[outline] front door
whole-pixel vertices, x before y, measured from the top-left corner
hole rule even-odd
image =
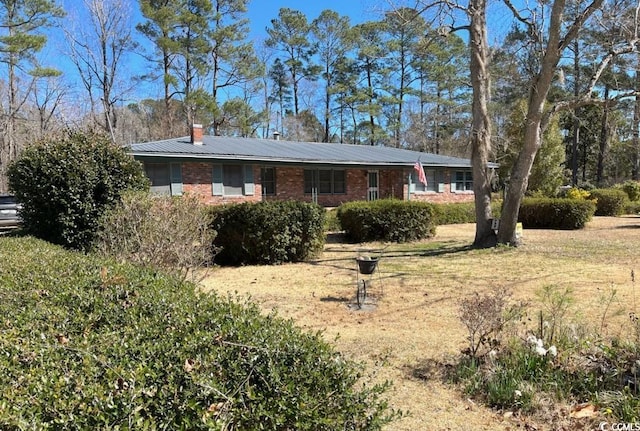
[[[373,201],[379,199],[379,182],[378,171],[368,171],[368,200]]]

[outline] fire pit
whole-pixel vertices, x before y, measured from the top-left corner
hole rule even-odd
[[[356,261],[358,265],[358,270],[360,274],[370,275],[373,274],[377,266],[379,258],[363,257],[356,257]]]

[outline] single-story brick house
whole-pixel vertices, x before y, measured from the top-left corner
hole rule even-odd
[[[324,143],[295,142],[267,139],[203,136],[202,127],[195,124],[190,137],[185,137],[131,145],[130,152],[136,159],[141,161],[152,185],[152,192],[176,195],[195,192],[205,203],[218,204],[237,202],[271,200],[291,200],[312,201],[327,207],[335,207],[346,201],[392,198],[438,202],[473,201],[473,183],[470,160],[387,147]],[[414,165],[418,160],[422,163],[427,179],[427,185],[418,182]]]

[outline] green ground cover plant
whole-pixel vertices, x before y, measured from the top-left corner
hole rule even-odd
[[[378,430],[394,416],[382,397],[388,384],[368,384],[361,367],[338,354],[318,333],[306,333],[272,313],[262,314],[254,304],[196,290],[194,285],[156,271],[65,250],[32,237],[0,238],[0,254],[3,258],[0,279],[0,429],[154,429],[225,430],[229,429]]]
[[[571,289],[546,284],[539,292],[539,311],[531,313],[537,318],[531,319],[523,312],[513,313],[514,309],[525,310],[524,305],[509,304],[509,296],[502,290],[463,299],[460,303],[460,317],[468,331],[469,347],[449,376],[462,386],[466,393],[479,399],[496,408],[530,413],[540,409],[549,408],[550,403],[594,403],[616,422],[637,423],[640,419],[640,330],[635,315],[630,316],[630,338],[623,340],[616,338],[608,339],[602,336],[602,327],[592,331],[569,324],[569,313],[573,301]],[[603,301],[603,322],[615,293],[613,289]]]

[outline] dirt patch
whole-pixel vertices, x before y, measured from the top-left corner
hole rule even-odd
[[[571,312],[577,321],[591,323],[594,329],[611,336],[624,335],[628,329],[627,313],[639,311],[640,295],[630,277],[638,262],[636,249],[640,239],[640,217],[607,218],[600,216],[579,231],[524,230],[523,245],[516,249],[503,247],[487,250],[476,250],[469,247],[474,238],[475,226],[469,224],[438,227],[436,238],[412,244],[343,244],[333,237],[317,260],[310,263],[215,269],[204,282],[206,288],[243,297],[248,295],[266,311],[277,310],[281,316],[294,319],[300,327],[320,332],[346,356],[365,363],[368,371],[375,379],[392,381],[394,386],[388,395],[392,406],[409,412],[408,416],[388,427],[393,430],[444,429],[486,430],[515,429],[533,421],[489,409],[464,397],[458,390],[442,382],[434,368],[424,364],[445,363],[466,347],[466,334],[457,317],[459,300],[474,292],[503,286],[512,289],[515,298],[530,302],[532,309],[540,308],[536,293],[545,285],[552,284],[573,289],[576,302]],[[386,247],[376,271],[371,278],[370,294],[375,300],[369,309],[354,307],[358,273],[355,256]],[[570,421],[559,409],[546,419],[536,419],[536,429],[582,429],[588,425]],[[607,309],[603,305],[614,289],[616,292]]]

